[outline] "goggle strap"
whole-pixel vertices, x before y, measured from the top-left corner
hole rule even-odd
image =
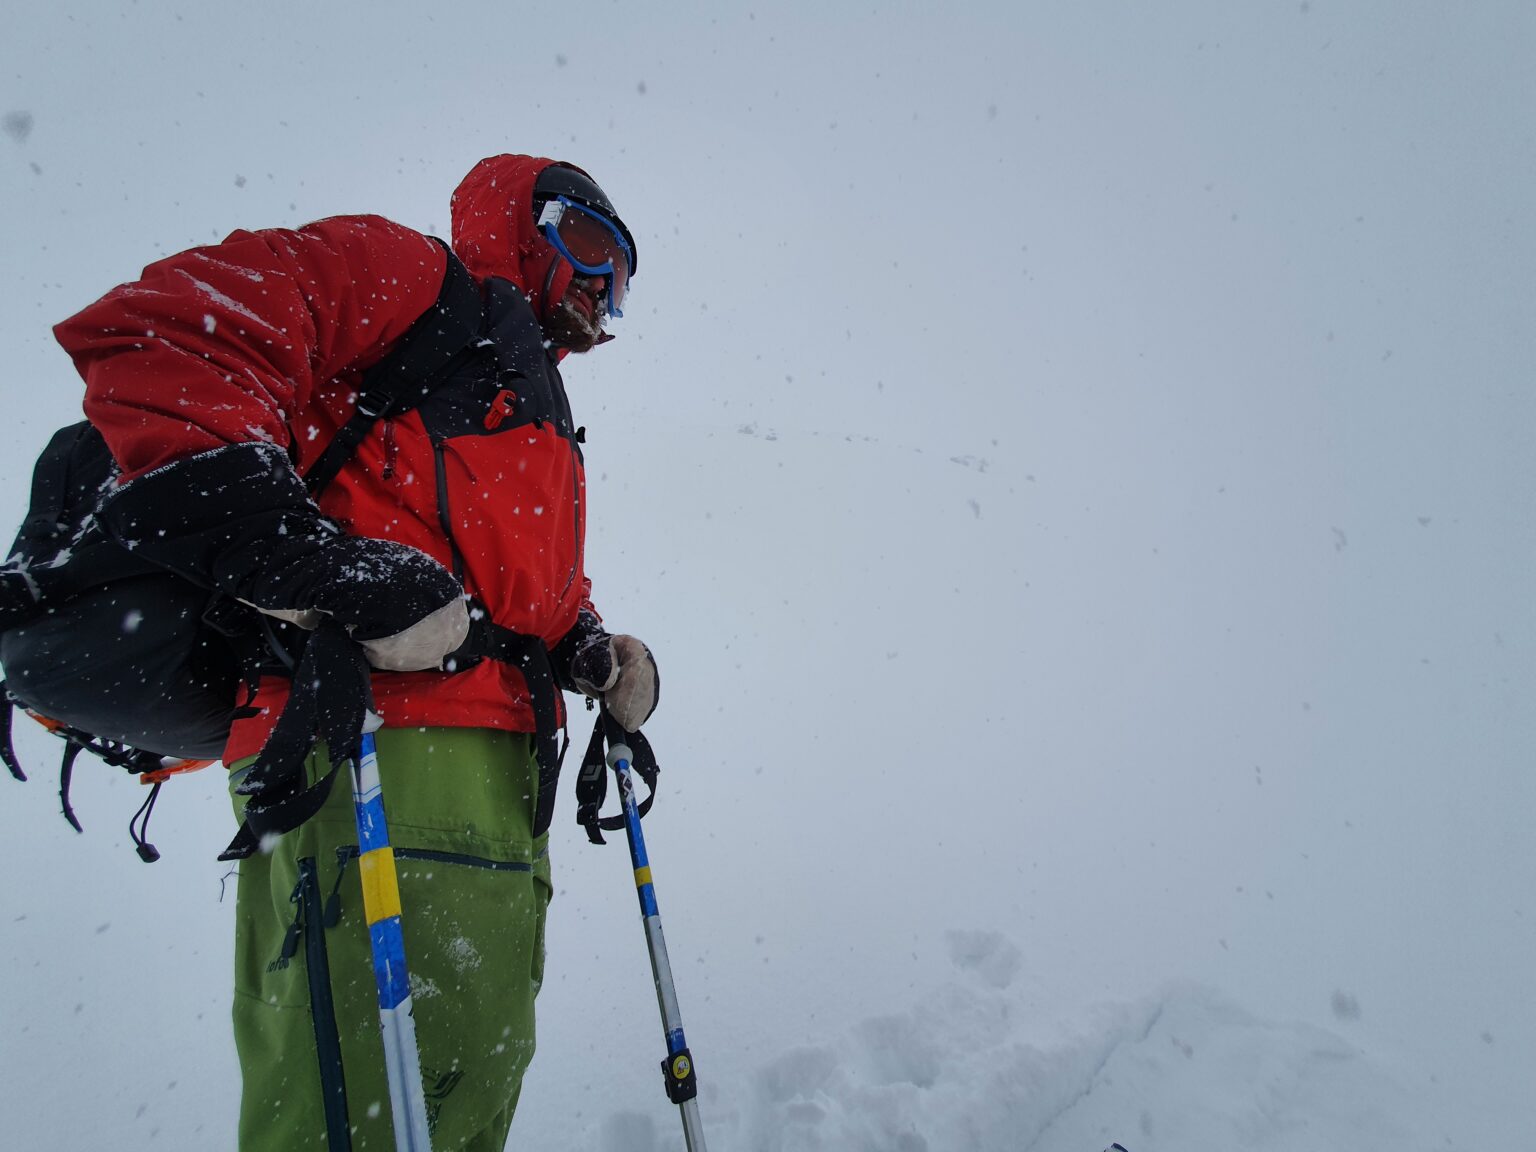
[[[540,231],[544,231],[546,227],[557,227],[564,213],[564,203],[559,199],[551,199],[544,206],[537,224]]]

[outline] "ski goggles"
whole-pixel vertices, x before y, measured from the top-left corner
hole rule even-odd
[[[607,277],[606,306],[609,316],[622,317],[621,305],[626,292],[632,253],[621,232],[608,217],[563,195],[558,195],[545,204],[538,221],[538,228],[548,242],[578,271],[588,276]]]

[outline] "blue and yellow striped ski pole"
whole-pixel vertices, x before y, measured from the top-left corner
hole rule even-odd
[[[368,923],[378,994],[381,1028],[397,1152],[430,1152],[430,1140],[401,924],[401,909],[395,861],[386,823],[374,733],[363,734],[360,755],[354,765],[354,798],[359,844],[359,859],[365,917]]]
[[[631,772],[633,752],[624,741],[626,734],[604,708],[603,717],[608,743],[607,763],[617,777],[625,827],[661,1017],[666,1038],[667,1057],[662,1063],[668,1099],[679,1106],[688,1152],[707,1152],[697,1100],[697,1084],[692,1058],[686,1040],[662,927]]]

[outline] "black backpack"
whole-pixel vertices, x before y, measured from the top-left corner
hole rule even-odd
[[[30,509],[0,573],[0,662],[7,672],[6,689],[13,699],[56,724],[108,742],[178,759],[217,759],[237,711],[237,696],[257,653],[256,612],[138,558],[106,536],[93,515],[100,497],[110,489],[118,470],[99,432],[86,421],[57,431],[35,464]]]
[[[100,434],[88,421],[57,431],[35,464],[29,510],[0,574],[0,757],[17,779],[26,779],[10,738],[16,704],[66,741],[60,788],[65,818],[80,829],[68,800],[74,760],[85,750],[155,786],[130,827],[141,858],[151,861],[159,856],[141,835],[160,785],[169,775],[219,759],[233,721],[247,713],[259,676],[292,665],[280,624],[235,601],[140,559],[108,537],[95,518],[100,500],[112,487],[119,470]],[[418,319],[387,357],[365,372],[354,413],[304,479],[315,496],[338,474],[379,419],[410,411],[452,370],[481,333],[482,303],[479,286],[444,244],[448,266],[438,301]]]

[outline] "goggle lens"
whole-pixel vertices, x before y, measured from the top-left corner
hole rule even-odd
[[[564,196],[559,196],[547,203],[540,216],[539,227],[548,242],[580,272],[589,276],[607,277],[608,313],[617,317],[623,316],[620,308],[626,292],[631,259],[628,245],[616,226],[605,216]]]

